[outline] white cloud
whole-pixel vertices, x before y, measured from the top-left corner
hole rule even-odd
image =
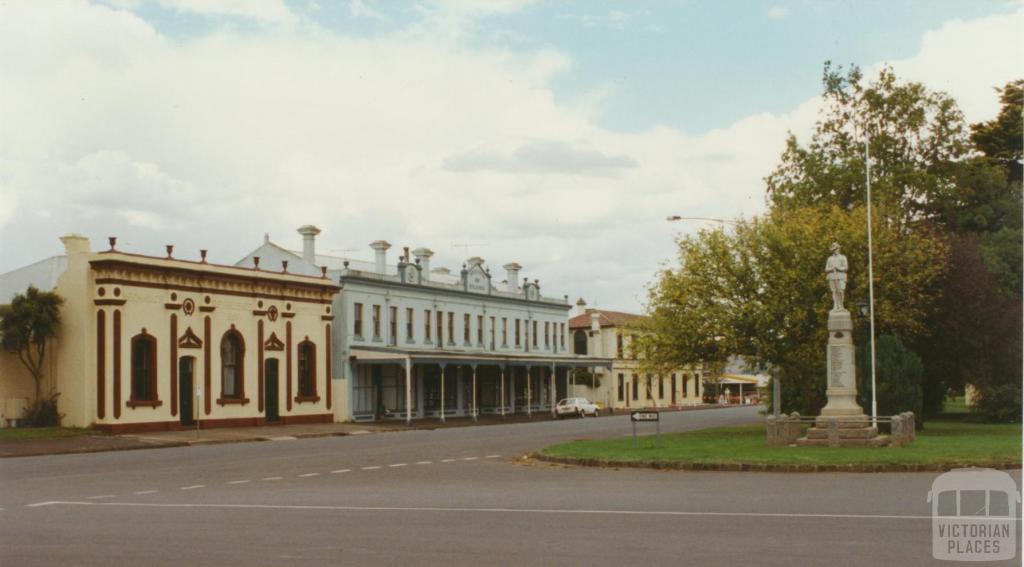
[[[562,14],[558,16],[561,19],[575,20],[586,27],[596,28],[600,27],[612,29],[623,29],[631,17],[626,13],[620,10],[612,10],[604,15],[586,15]]]
[[[248,18],[266,23],[287,24],[294,23],[295,17],[282,0],[157,0],[163,7],[181,12],[193,13],[208,16],[223,16]]]
[[[559,102],[549,85],[573,63],[566,54],[548,48],[524,52],[471,49],[456,40],[472,21],[522,4],[459,3],[454,17],[445,5],[428,5],[432,15],[414,30],[371,40],[295,31],[245,35],[222,29],[193,41],[170,41],[132,13],[82,4],[12,3],[0,8],[0,108],[5,109],[0,144],[0,272],[60,251],[57,236],[74,230],[90,235],[96,248],[110,234],[127,250],[157,254],[170,242],[183,258],[209,248],[211,261],[231,263],[259,244],[265,230],[284,245],[299,246],[295,228],[308,222],[321,226],[320,250],[362,248],[379,237],[400,245],[434,247],[437,265],[459,266],[462,253],[452,242],[487,242],[474,251],[498,266],[515,259],[553,295],[570,294],[608,308],[637,309],[647,283],[662,260],[674,258],[672,236],[701,225],[665,223],[666,215],[725,217],[756,214],[764,209],[762,178],[776,165],[788,129],[805,139],[816,118],[816,98],[782,115],[760,113],[696,137],[665,126],[626,135],[596,127],[593,117],[607,91]],[[945,66],[931,63],[947,42],[981,41],[972,21],[939,29],[924,42],[920,56],[898,64],[933,86],[978,72],[974,60],[952,57]],[[1012,44],[1011,26],[982,21],[984,31]],[[993,96],[987,82],[963,93],[969,99]],[[995,67],[985,80],[999,85],[1015,76]]]

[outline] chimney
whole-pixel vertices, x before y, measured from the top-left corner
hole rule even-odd
[[[583,298],[579,298],[576,304],[576,315],[583,315],[586,311],[586,303]]]
[[[391,244],[384,240],[379,240],[370,243],[370,247],[374,249],[375,253],[375,269],[378,274],[384,274],[386,271],[386,257],[387,251],[391,246]]]
[[[507,273],[507,281],[513,292],[517,290],[519,272],[523,267],[517,263],[513,262],[504,265],[503,267]]]
[[[314,225],[305,225],[297,229],[297,232],[303,236],[303,259],[312,265],[316,265],[315,252],[315,237],[322,231]]]
[[[484,259],[480,257],[476,256],[475,256],[473,257],[472,257],[467,260],[467,264],[470,266],[479,266],[483,264],[484,263]]]
[[[422,269],[421,271],[422,279],[425,281],[429,280],[430,268],[430,260],[434,253],[433,251],[427,248],[420,247],[412,251],[412,253],[419,262]]]
[[[65,248],[65,254],[69,257],[73,255],[88,253],[90,252],[89,239],[81,234],[74,233],[59,237]]]
[[[591,330],[598,332],[600,331],[600,313],[596,310],[591,312]]]

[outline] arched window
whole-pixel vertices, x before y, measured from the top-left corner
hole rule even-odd
[[[587,336],[585,330],[577,330],[574,334],[574,354],[581,355],[587,355],[588,346],[587,341]]]
[[[221,343],[221,366],[222,388],[221,402],[232,400],[244,400],[244,342],[240,333],[232,329],[223,336]]]
[[[132,338],[131,343],[131,395],[127,403],[128,407],[145,406],[157,407],[160,403],[157,396],[156,339],[143,329],[142,333]]]
[[[296,398],[296,402],[307,401],[318,401],[316,389],[316,348],[315,344],[307,340],[298,344],[298,394]]]

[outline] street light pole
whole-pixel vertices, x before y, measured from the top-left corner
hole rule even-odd
[[[874,320],[873,268],[872,239],[872,204],[870,176],[869,137],[865,131],[865,153],[867,216],[868,260],[869,314],[871,366],[872,408],[871,406],[872,426],[877,427],[877,400],[876,377],[875,337]]]

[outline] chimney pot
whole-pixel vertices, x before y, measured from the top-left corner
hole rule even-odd
[[[375,251],[375,266],[377,274],[384,274],[386,271],[386,257],[387,251],[391,246],[391,244],[384,240],[378,240],[370,243],[370,247]]]
[[[259,268],[260,257],[259,256],[255,256],[253,257],[254,269],[258,270]]]
[[[173,250],[174,246],[169,244],[166,247],[167,254],[167,258],[170,259],[173,257]]]
[[[430,260],[434,253],[433,251],[427,248],[422,247],[412,250],[412,254],[416,257],[416,263],[422,267],[421,274],[421,278],[425,281],[429,280],[429,274],[431,273]]]
[[[107,238],[110,246],[110,250],[114,252],[116,245],[117,237],[113,236]]]
[[[200,252],[201,257],[201,261],[202,263],[206,263],[207,252],[209,252],[205,249],[201,249]]]
[[[322,231],[314,225],[304,225],[296,230],[303,238],[303,260],[315,266],[316,265],[315,242],[315,238]]]
[[[287,273],[288,269],[288,261],[286,260],[282,260],[282,271],[283,273]]]

